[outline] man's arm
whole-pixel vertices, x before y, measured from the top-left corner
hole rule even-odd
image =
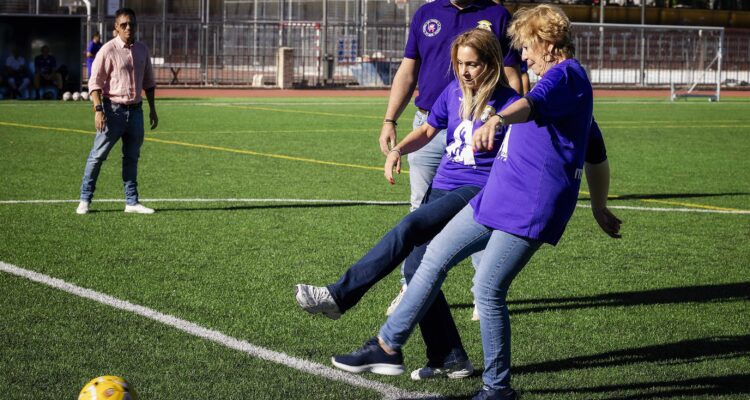
[[[585,171],[590,193],[592,212],[595,219],[603,231],[613,238],[620,238],[621,234],[619,232],[622,221],[612,214],[607,207],[610,179],[610,171],[608,161],[604,160],[603,162],[595,164],[585,163]]]
[[[521,78],[520,65],[517,64],[512,66],[505,66],[504,69],[505,75],[507,76],[509,84],[518,94],[524,95],[522,82]]]
[[[383,120],[389,120],[396,121],[408,104],[416,87],[419,71],[420,61],[404,57],[394,77],[392,84],[387,109]],[[380,148],[384,155],[388,155],[389,150],[396,145],[396,127],[394,123],[388,122],[384,122],[379,139]]]
[[[155,106],[155,94],[156,82],[150,57],[147,51],[146,58],[146,63],[144,73],[144,78],[143,85],[146,95],[150,110],[149,118],[150,120],[150,127],[153,131],[158,125],[158,117]]]
[[[149,117],[151,130],[155,130],[158,125],[158,117],[155,106],[155,87],[152,87],[145,90],[147,101],[149,105],[150,111]]]

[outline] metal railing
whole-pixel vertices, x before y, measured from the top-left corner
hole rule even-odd
[[[322,24],[318,22],[264,22],[242,21],[202,23],[195,21],[167,21],[144,18],[139,21],[137,37],[151,48],[160,84],[218,86],[265,86],[274,85],[276,80],[276,55],[278,47],[292,47],[294,56],[294,85],[300,87],[337,86],[384,87],[389,85],[401,60],[408,29],[405,25],[388,25]],[[600,86],[643,87],[668,87],[672,84],[683,85],[740,85],[750,83],[750,31],[707,27],[574,23],[573,34],[577,57],[586,67],[594,84]]]

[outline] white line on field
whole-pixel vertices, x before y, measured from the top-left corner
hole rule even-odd
[[[292,368],[310,374],[375,391],[383,395],[385,399],[422,398],[439,398],[435,394],[412,392],[405,391],[394,386],[371,380],[320,364],[264,348],[245,341],[228,336],[222,333],[170,315],[89,289],[83,288],[53,277],[25,269],[0,261],[0,271],[52,287],[77,296],[95,301],[108,306],[136,314],[172,327],[192,335],[217,343],[226,347],[246,353],[251,356]]]
[[[165,198],[163,199],[139,199],[143,202],[193,202],[197,203],[214,202],[247,202],[270,203],[307,203],[330,204],[351,204],[374,205],[407,205],[411,203],[404,201],[382,201],[372,200],[318,199],[311,199],[257,198],[223,198],[218,199],[204,198]],[[77,203],[81,200],[53,200],[45,200],[0,200],[0,204],[45,204],[68,203]],[[124,202],[124,199],[97,199],[93,202]]]
[[[403,201],[354,200],[338,199],[325,199],[255,198],[165,198],[161,199],[140,199],[144,202],[185,203],[295,203],[328,204],[373,205],[407,205],[410,203]],[[667,212],[701,213],[718,214],[733,214],[750,215],[750,210],[721,210],[690,208],[673,208],[628,206],[614,205],[610,204],[607,208],[638,211]],[[40,199],[36,200],[0,200],[0,205],[25,204],[45,204],[78,203],[80,200],[52,199]],[[112,203],[124,202],[123,199],[98,199],[93,202]],[[578,204],[577,206],[581,208],[590,208],[589,204]]]

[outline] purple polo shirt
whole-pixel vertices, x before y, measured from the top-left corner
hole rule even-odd
[[[543,76],[526,97],[532,102],[535,116],[533,120],[525,123],[512,125],[505,137],[485,188],[470,202],[475,210],[474,217],[477,222],[494,229],[556,245],[559,240],[575,208],[589,139],[591,135],[593,118],[593,99],[592,88],[584,70],[576,59],[568,59],[550,68]]]
[[[469,120],[463,120],[458,113],[460,107],[462,94],[458,81],[454,80],[445,89],[434,104],[427,120],[429,125],[439,130],[447,129],[446,141],[447,147],[432,183],[432,187],[443,190],[453,190],[459,187],[467,185],[484,186],[488,178],[505,130],[498,131],[494,138],[495,145],[492,151],[474,153],[472,135],[474,130],[482,126],[487,119],[521,97],[512,89],[499,87],[495,90],[484,112],[473,121]]]
[[[505,8],[489,0],[477,0],[462,10],[457,9],[449,0],[437,0],[420,7],[413,16],[403,57],[421,61],[418,79],[419,94],[415,100],[416,107],[430,111],[433,104],[443,90],[454,78],[450,57],[450,46],[457,35],[474,28],[481,27],[489,29],[498,37],[504,57],[505,66],[512,66],[520,63],[520,54],[511,48],[506,30],[512,16]]]

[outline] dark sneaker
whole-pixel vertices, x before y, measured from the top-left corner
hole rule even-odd
[[[485,386],[471,399],[474,400],[518,400],[518,394],[512,389],[493,390]]]
[[[446,377],[450,379],[460,379],[472,376],[474,373],[474,368],[470,360],[467,360],[447,366],[439,367],[432,367],[428,366],[412,371],[411,376],[411,380],[422,380],[436,378]]]
[[[358,350],[350,354],[334,356],[331,360],[334,366],[343,370],[354,373],[369,372],[382,375],[398,375],[404,372],[403,357],[400,350],[392,355],[387,354],[379,345],[377,337],[374,337],[369,340]]]

